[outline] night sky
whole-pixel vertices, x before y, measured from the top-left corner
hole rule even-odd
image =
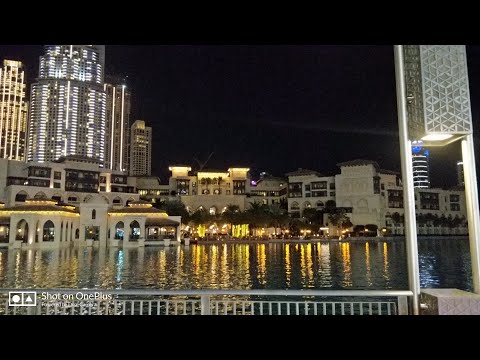
[[[327,175],[338,174],[337,163],[358,158],[376,160],[382,168],[400,171],[400,163],[397,124],[393,46],[272,45],[268,46],[171,46],[128,46],[112,45],[106,47],[106,73],[128,76],[128,84],[133,94],[133,113],[130,121],[143,118],[153,129],[153,147],[152,172],[166,182],[169,164],[190,164],[195,169],[197,164],[194,158],[205,161],[210,153],[214,153],[206,167],[226,169],[230,166],[249,166],[255,178],[262,170],[278,176],[301,167],[316,170]],[[432,148],[431,153],[431,181],[433,186],[450,186],[456,183],[456,161],[461,158],[459,142],[443,148]],[[479,118],[480,114],[480,46],[467,46],[477,160],[480,156]],[[27,67],[27,81],[30,85],[38,73],[38,57],[44,52],[41,45],[0,46],[0,60],[7,58],[23,61]]]

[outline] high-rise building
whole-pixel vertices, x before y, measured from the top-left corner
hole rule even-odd
[[[412,141],[412,151],[413,173],[413,180],[415,188],[430,188],[429,171],[429,150],[423,147],[422,141]]]
[[[145,175],[149,176],[151,173],[151,159],[152,137],[152,128],[145,126],[145,121],[141,120],[136,120],[131,127],[130,146],[130,176],[140,176]]]
[[[463,161],[457,161],[457,185],[460,186],[465,186],[464,178],[464,174]]]
[[[25,101],[25,75],[21,61],[3,60],[3,68],[0,68],[0,158],[25,161],[25,155],[27,122],[27,113],[28,105]]]
[[[39,75],[37,82],[32,85],[28,143],[28,160],[42,162],[58,160],[62,156],[74,155],[96,159],[103,165],[105,157],[105,139],[106,97],[104,89],[104,75],[105,49],[104,45],[46,45],[44,55],[40,57]]]
[[[126,86],[126,81],[120,78],[107,76],[105,80],[104,89],[106,93],[106,121],[105,144],[105,168],[122,171],[128,171],[129,161],[129,154],[128,149],[129,143],[130,123],[131,95]]]

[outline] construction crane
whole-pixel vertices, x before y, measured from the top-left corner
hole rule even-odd
[[[213,156],[214,152],[211,152],[207,158],[207,160],[203,162],[202,162],[195,157],[193,159],[197,162],[199,167],[198,171],[202,171],[208,162],[211,158]]]

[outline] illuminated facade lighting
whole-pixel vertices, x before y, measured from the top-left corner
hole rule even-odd
[[[130,143],[130,169],[129,171],[131,176],[140,176],[144,175],[149,176],[151,175],[151,159],[152,137],[152,128],[145,126],[145,121],[141,120],[136,120],[131,128]]]
[[[109,169],[128,172],[129,166],[129,155],[128,148],[129,144],[130,126],[131,93],[123,83],[123,79],[109,77],[106,81],[104,87],[106,94],[106,114],[105,149],[105,167]]]
[[[25,101],[25,76],[22,63],[19,61],[3,60],[3,68],[0,68],[0,158],[24,161],[26,156],[25,148],[26,144],[27,116],[28,105]]]
[[[100,161],[103,166],[105,158],[106,95],[104,89],[104,57],[105,50],[103,45],[46,45],[44,55],[40,57],[39,77],[37,82],[32,85],[28,133],[28,160],[40,162],[54,161],[63,156],[74,155],[89,157]]]

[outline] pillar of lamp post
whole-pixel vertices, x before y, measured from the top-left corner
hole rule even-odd
[[[418,251],[416,240],[415,206],[414,202],[411,145],[411,140],[422,140],[424,146],[443,146],[457,140],[462,140],[462,152],[465,175],[465,188],[472,266],[474,292],[480,293],[480,278],[479,274],[480,264],[480,223],[477,184],[473,144],[471,111],[465,45],[396,45],[394,49],[396,74],[399,130],[402,161],[402,174],[404,190],[404,198],[406,233],[410,288],[414,293],[414,302],[417,297],[419,290]],[[418,303],[413,307],[418,313]]]

